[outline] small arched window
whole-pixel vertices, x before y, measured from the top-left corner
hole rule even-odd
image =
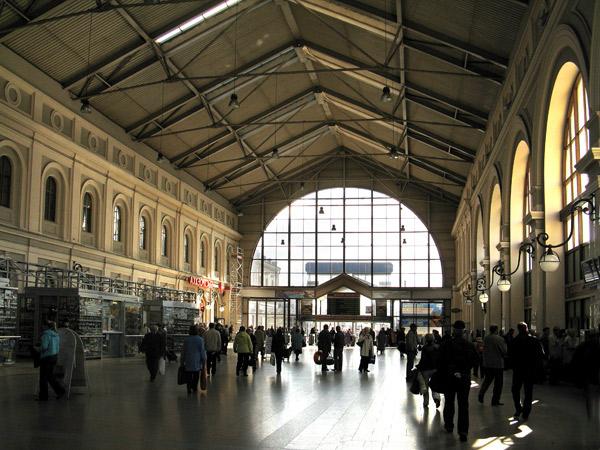
[[[6,156],[2,156],[0,159],[0,206],[7,208],[10,208],[11,202],[11,194],[12,172],[12,165],[10,159]]]
[[[221,269],[221,253],[219,244],[215,244],[214,251],[214,272],[220,273]]]
[[[144,216],[140,216],[139,223],[139,248],[142,250],[146,250],[147,245],[146,232],[146,220]]]
[[[89,193],[85,193],[83,200],[82,213],[82,231],[89,233],[93,232],[92,231],[93,209],[92,197]]]
[[[200,265],[202,268],[206,268],[206,243],[204,239],[201,239],[200,244]]]
[[[54,177],[51,176],[47,178],[45,189],[44,219],[47,221],[54,222],[56,221],[57,193],[57,185],[56,181]]]
[[[113,241],[117,242],[121,242],[122,238],[122,214],[120,206],[115,206],[113,212]]]
[[[190,262],[190,241],[189,237],[186,233],[184,236],[183,244],[184,262],[187,264],[191,263]]]
[[[167,257],[169,252],[168,251],[168,233],[167,226],[163,224],[161,231],[161,254],[163,257]]]
[[[586,125],[589,119],[589,108],[587,95],[582,76],[580,74],[575,81],[572,89],[565,123],[564,134],[563,169],[563,206],[567,207],[583,193],[588,182],[588,175],[577,172],[575,166],[588,150],[589,146],[589,137]],[[573,234],[567,245],[567,249],[572,249],[584,243],[589,242],[590,235],[589,220],[578,210],[575,214]],[[569,233],[571,214],[564,218],[565,230],[565,236]]]

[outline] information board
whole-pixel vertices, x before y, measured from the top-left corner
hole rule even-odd
[[[329,315],[360,315],[360,294],[356,293],[334,293],[327,294],[327,310]]]

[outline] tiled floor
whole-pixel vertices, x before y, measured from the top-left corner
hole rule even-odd
[[[312,350],[308,349],[299,363],[285,363],[280,378],[268,363],[247,378],[236,378],[234,354],[220,364],[218,376],[209,382],[208,392],[188,397],[183,386],[176,386],[176,363],[167,367],[167,375],[150,384],[142,359],[92,361],[88,363],[90,384],[89,393],[74,396],[68,401],[50,401],[44,404],[32,401],[36,374],[24,364],[0,368],[0,449],[59,449],[63,450],[122,449],[359,449],[467,448],[491,450],[512,448],[541,449],[600,449],[600,421],[587,419],[581,391],[571,387],[535,386],[534,395],[536,402],[528,423],[511,423],[510,379],[506,379],[502,407],[483,406],[476,401],[478,386],[471,389],[469,442],[460,444],[456,434],[450,435],[443,431],[440,412],[431,405],[428,411],[422,408],[422,397],[410,394],[404,381],[404,362],[397,351],[389,349],[367,376],[358,374],[358,355],[356,349],[345,350],[344,372],[322,374],[312,362]]]

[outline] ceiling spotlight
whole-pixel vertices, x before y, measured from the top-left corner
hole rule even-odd
[[[403,244],[407,244],[407,242],[405,238],[403,238],[402,243]]]
[[[388,86],[384,86],[382,90],[381,99],[380,97],[381,102],[386,103],[388,103],[392,101],[392,97],[390,89]]]
[[[274,148],[272,151],[272,158],[277,159],[280,157],[279,152],[277,148]]]
[[[319,208],[319,209],[318,213],[320,214],[324,214],[324,210],[322,206]]]
[[[283,239],[281,239],[280,245],[285,245],[285,240]]]
[[[162,164],[168,161],[167,159],[162,153],[158,152],[157,153],[156,162],[160,164]]]
[[[392,146],[389,151],[388,156],[392,159],[396,160],[400,158],[401,155],[397,147],[396,146]]]
[[[238,109],[240,106],[237,94],[233,93],[230,95],[229,107],[233,109]]]
[[[242,211],[238,211],[237,214],[238,217],[242,217],[244,216],[244,212]]]
[[[400,230],[402,232],[406,231],[405,230],[405,226],[403,225],[401,225]]]
[[[90,104],[88,99],[82,99],[81,102],[80,108],[80,112],[84,114],[88,114],[92,113],[91,105]]]
[[[345,239],[342,237],[340,242],[343,244],[345,243]]]
[[[331,228],[331,231],[337,231],[336,226],[334,223]]]

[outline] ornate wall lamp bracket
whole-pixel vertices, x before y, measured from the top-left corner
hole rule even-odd
[[[570,227],[569,234],[563,242],[556,244],[548,244],[549,236],[545,231],[536,236],[536,241],[545,251],[541,256],[539,262],[541,270],[545,272],[553,272],[557,270],[560,264],[560,259],[558,255],[553,249],[565,246],[571,239],[573,235],[575,226],[575,212],[579,211],[584,214],[590,216],[592,221],[596,221],[598,218],[596,213],[595,196],[580,198],[572,204],[569,210],[570,214]]]

